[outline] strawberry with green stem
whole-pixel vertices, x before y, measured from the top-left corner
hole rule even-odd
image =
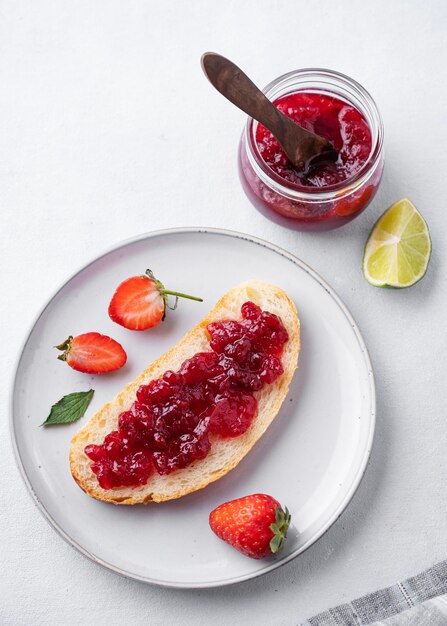
[[[146,330],[155,326],[165,319],[167,307],[174,311],[177,306],[179,297],[202,302],[202,298],[175,291],[167,290],[161,282],[153,274],[148,268],[144,275],[130,277],[122,282],[117,288],[110,302],[108,312],[111,319],[118,324],[130,330]],[[168,299],[169,295],[175,297],[174,305],[170,307]]]
[[[212,530],[217,536],[245,555],[255,559],[260,559],[276,554],[282,550],[283,546],[291,520],[291,516],[287,508],[282,508],[277,500],[266,494],[254,494],[224,503],[211,512],[209,518],[209,523]]]

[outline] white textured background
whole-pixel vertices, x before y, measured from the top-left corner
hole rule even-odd
[[[294,625],[314,613],[414,573],[447,556],[447,516],[446,313],[447,162],[446,139],[447,84],[445,79],[447,6],[443,0],[420,2],[388,1],[220,1],[81,0],[77,1],[3,0],[0,4],[0,209],[1,230],[0,425],[0,623],[10,625],[216,624]],[[378,401],[377,435],[370,464],[358,492],[342,517],[318,543],[291,563],[265,577],[233,587],[197,592],[166,590],[128,581],[95,565],[66,545],[41,517],[22,484],[11,453],[7,423],[9,387],[17,351],[30,324],[55,287],[87,261],[118,240],[152,229],[183,225],[227,227],[261,236],[298,254],[334,286],[358,322],[369,347],[376,374]],[[350,74],[372,92],[383,114],[386,132],[386,169],[380,192],[366,213],[339,231],[318,234],[290,232],[258,215],[243,194],[236,173],[236,147],[245,117],[211,89],[198,66],[202,51],[217,50],[239,63],[261,86],[285,71],[308,66],[328,67]],[[427,278],[409,291],[376,290],[365,282],[361,273],[362,248],[371,226],[382,210],[402,195],[408,195],[425,216],[431,230],[434,250]]]

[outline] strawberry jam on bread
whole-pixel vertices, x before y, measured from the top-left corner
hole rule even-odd
[[[294,305],[282,290],[266,283],[251,281],[228,292],[204,320],[91,419],[73,440],[70,459],[73,476],[84,490],[94,497],[116,503],[131,504],[175,498],[200,488],[224,475],[240,461],[263,433],[278,412],[297,364],[299,345],[299,322]]]

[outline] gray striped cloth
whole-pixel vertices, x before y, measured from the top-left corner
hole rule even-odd
[[[351,602],[328,610],[305,621],[299,626],[447,626],[447,560],[432,567],[424,572],[397,584],[366,595]]]

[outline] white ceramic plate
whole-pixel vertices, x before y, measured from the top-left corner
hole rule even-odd
[[[374,431],[375,401],[373,376],[367,351],[355,322],[333,291],[317,274],[296,257],[264,241],[233,232],[209,229],[178,229],[148,234],[121,244],[83,268],[60,289],[43,310],[29,334],[20,357],[13,389],[11,430],[18,463],[31,494],[45,517],[68,542],[93,560],[117,572],[139,580],[173,587],[212,587],[238,582],[263,574],[294,558],[318,539],[346,507],[360,481],[370,453]],[[271,281],[282,287],[296,303],[301,320],[302,340],[299,367],[281,411],[262,439],[241,463],[224,478],[198,492],[172,502],[133,507],[116,506],[95,501],[82,492],[71,477],[68,461],[69,442],[82,423],[152,361],[174,343],[212,307],[217,299],[230,288],[250,278]],[[246,558],[215,537],[208,527],[208,513],[221,502],[255,492],[269,493],[288,506],[294,522],[281,557],[259,561]],[[149,266],[169,288],[204,296],[204,304],[182,300],[177,311],[168,313],[165,323],[147,333],[133,333],[113,323],[107,316],[108,302],[119,281],[142,272]],[[123,370],[104,376],[91,376],[78,373],[57,360],[53,346],[72,335],[94,330],[111,335],[125,346],[129,359]],[[39,429],[52,404],[66,393],[94,388],[95,394],[86,416],[77,424]]]

